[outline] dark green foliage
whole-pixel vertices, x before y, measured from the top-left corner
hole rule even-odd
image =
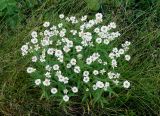
[[[23,20],[24,22],[26,17],[27,17],[27,13],[30,12],[39,5],[39,6],[42,5],[42,0],[0,0],[0,13],[1,23],[5,23],[3,24],[8,27],[5,27],[13,30],[14,30],[15,26],[19,25],[17,24],[22,24]]]
[[[18,15],[19,11],[19,9],[17,7],[17,2],[14,0],[1,0],[0,3],[0,17],[2,18],[2,22],[3,20],[7,23],[6,24],[13,28],[20,20]]]
[[[101,6],[100,0],[85,0],[86,4],[87,2],[87,7],[92,10],[94,11],[98,11],[100,8],[100,4]]]

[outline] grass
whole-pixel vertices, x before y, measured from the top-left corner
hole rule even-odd
[[[82,0],[70,0],[53,2],[48,0],[41,5],[30,12],[27,16],[25,22],[18,26],[13,30],[8,29],[5,22],[1,21],[0,28],[4,30],[0,33],[0,114],[3,115],[62,115],[109,115],[127,115],[131,116],[140,115],[160,115],[160,68],[160,7],[160,3],[158,0],[154,0],[154,3],[150,0],[145,0],[136,1],[129,2],[128,0],[120,1],[119,2],[115,0],[111,1],[106,0],[101,6],[99,12],[103,12],[106,21],[114,21],[118,24],[118,29],[122,35],[120,39],[116,42],[121,42],[125,40],[130,40],[132,43],[132,47],[130,53],[132,56],[132,60],[128,66],[121,66],[120,69],[123,75],[127,75],[128,79],[132,82],[132,88],[128,91],[123,90],[117,93],[118,97],[107,98],[109,103],[102,108],[99,106],[94,106],[89,103],[88,104],[80,103],[78,99],[71,103],[66,107],[58,105],[55,100],[40,99],[41,96],[41,92],[38,88],[34,88],[31,84],[31,79],[32,80],[28,74],[26,74],[25,69],[30,60],[22,58],[20,52],[20,48],[29,38],[29,34],[32,30],[37,28],[41,25],[43,21],[48,20],[55,20],[54,17],[59,13],[64,13],[67,15],[75,15],[79,16],[84,14],[88,14],[91,16],[98,11],[93,11],[87,8],[86,3]]]

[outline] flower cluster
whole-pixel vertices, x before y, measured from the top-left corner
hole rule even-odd
[[[109,90],[114,86],[128,88],[130,87],[130,82],[122,78],[120,82],[121,74],[115,71],[118,66],[118,59],[122,57],[127,61],[129,61],[131,57],[127,53],[128,49],[129,51],[130,42],[126,41],[125,43],[121,45],[121,48],[114,47],[109,44],[120,36],[120,32],[112,32],[116,27],[116,23],[112,22],[107,25],[103,25],[103,16],[101,13],[97,13],[94,19],[89,20],[87,15],[77,18],[73,16],[69,17],[66,17],[62,14],[59,15],[60,22],[56,25],[53,25],[49,22],[44,22],[42,30],[38,31],[33,31],[31,34],[31,41],[27,43],[21,47],[22,55],[25,56],[31,53],[32,66],[27,67],[27,71],[34,79],[35,85],[41,87],[42,89],[49,88],[52,95],[60,97],[66,102],[69,101],[70,96],[74,96],[79,92],[83,94],[87,92],[92,93],[101,90],[105,92]]]

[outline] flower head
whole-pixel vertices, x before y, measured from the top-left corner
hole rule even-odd
[[[58,88],[51,88],[51,92],[52,94],[56,94],[58,90],[56,89]]]
[[[64,101],[67,102],[69,101],[69,96],[68,95],[64,95],[63,98]]]
[[[129,88],[130,86],[130,82],[126,80],[126,81],[123,82],[123,87],[125,88]]]

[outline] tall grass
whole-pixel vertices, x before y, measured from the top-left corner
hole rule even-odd
[[[159,0],[139,0],[141,1],[134,0],[131,2],[128,0],[120,1],[122,0],[112,0],[114,1],[104,0],[100,5],[100,9],[97,11],[88,8],[86,2],[82,0],[47,0],[40,5],[36,7],[28,13],[27,13],[24,21],[12,30],[8,28],[5,22],[1,21],[0,26],[2,30],[0,34],[0,104],[0,114],[5,115],[62,115],[66,114],[71,115],[131,115],[160,115],[160,89],[160,41],[160,4]],[[112,20],[116,22],[118,26],[119,30],[121,30],[122,35],[121,39],[116,41],[119,42],[126,40],[130,40],[132,44],[130,53],[132,57],[129,67],[121,66],[122,74],[126,75],[132,83],[132,88],[128,91],[122,90],[118,95],[118,97],[108,97],[109,103],[102,108],[99,106],[94,106],[89,102],[88,104],[84,104],[80,103],[78,98],[68,105],[63,107],[59,106],[54,99],[52,100],[40,99],[41,94],[39,89],[35,88],[31,85],[31,77],[25,72],[25,68],[28,64],[27,59],[23,59],[20,54],[20,48],[22,44],[29,40],[29,33],[34,29],[39,28],[43,21],[47,20],[52,21],[57,20],[53,17],[60,13],[64,13],[67,15],[75,15],[79,16],[83,14],[87,14],[92,17],[96,12],[101,12],[104,14],[106,22]]]

